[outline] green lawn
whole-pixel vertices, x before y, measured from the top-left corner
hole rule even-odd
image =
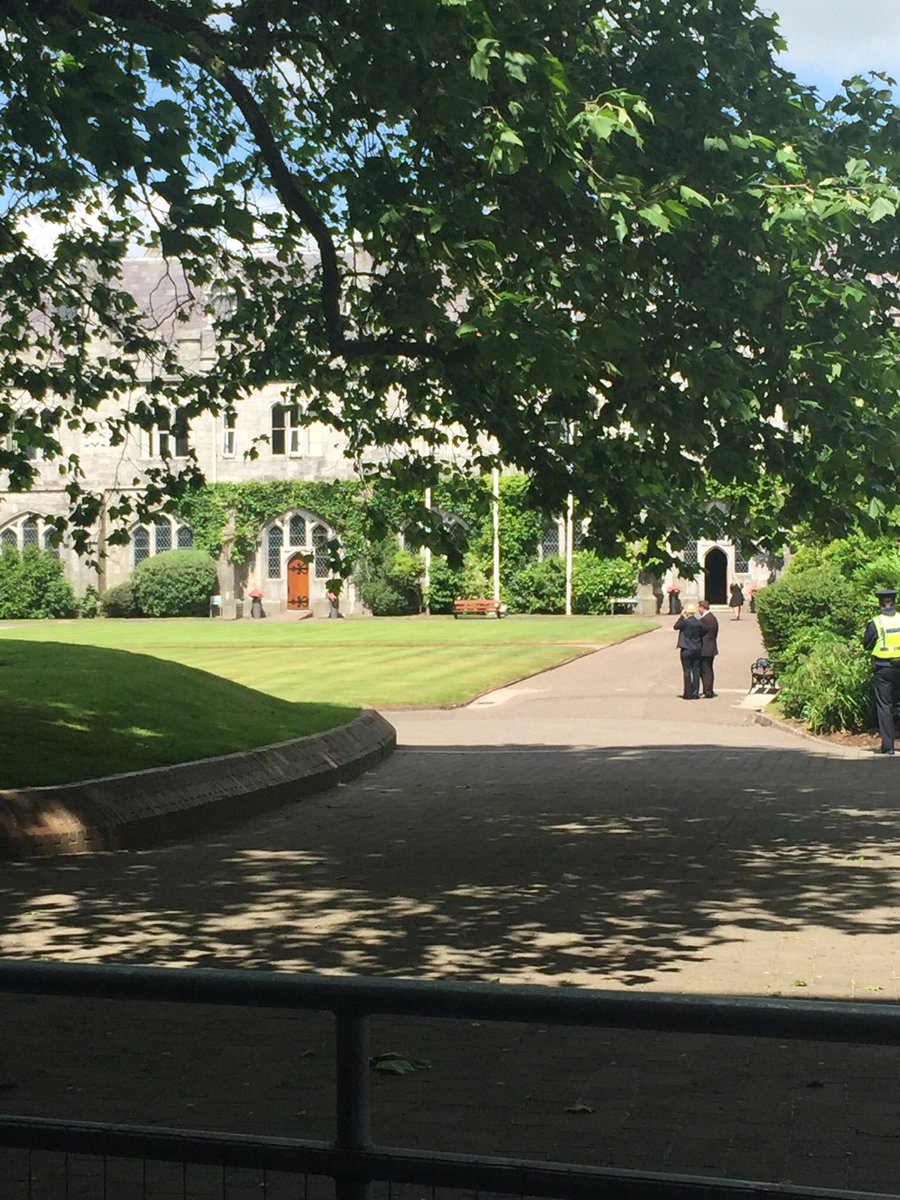
[[[56,783],[216,755],[315,732],[346,722],[363,706],[381,707],[462,703],[488,690],[655,627],[656,621],[626,617],[514,617],[501,620],[424,617],[291,622],[194,620],[21,622],[0,627],[0,787]]]

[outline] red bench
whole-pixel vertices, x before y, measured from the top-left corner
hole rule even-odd
[[[462,615],[479,615],[488,616],[495,615],[499,620],[506,608],[499,600],[487,599],[456,599],[453,603],[453,614],[455,619]]]

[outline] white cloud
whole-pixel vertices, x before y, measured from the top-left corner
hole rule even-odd
[[[839,79],[851,74],[877,70],[900,76],[900,4],[895,0],[759,0],[759,8],[766,13],[778,13],[781,32],[790,46],[783,59],[785,65],[801,77],[808,76],[811,82],[821,79]]]

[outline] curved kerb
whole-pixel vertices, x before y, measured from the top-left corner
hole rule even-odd
[[[369,709],[348,724],[324,732],[239,753],[58,786],[0,790],[0,859],[14,859],[147,847],[251,817],[270,808],[319,792],[360,774],[390,754],[396,746],[396,730],[379,714]]]

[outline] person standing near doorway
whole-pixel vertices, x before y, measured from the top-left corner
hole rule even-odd
[[[740,620],[742,608],[745,602],[743,592],[739,584],[736,582],[731,584],[730,588],[729,607],[731,607],[734,613],[733,620]]]
[[[872,683],[881,742],[880,753],[895,755],[895,735],[894,704],[900,694],[900,620],[896,607],[897,590],[884,588],[875,592],[880,608],[878,615],[868,622],[863,637],[864,648],[872,655]]]
[[[714,690],[714,659],[717,655],[718,620],[710,610],[710,606],[707,600],[700,600],[698,605],[702,635],[701,643],[700,676],[703,692],[703,698],[714,698],[716,694]]]

